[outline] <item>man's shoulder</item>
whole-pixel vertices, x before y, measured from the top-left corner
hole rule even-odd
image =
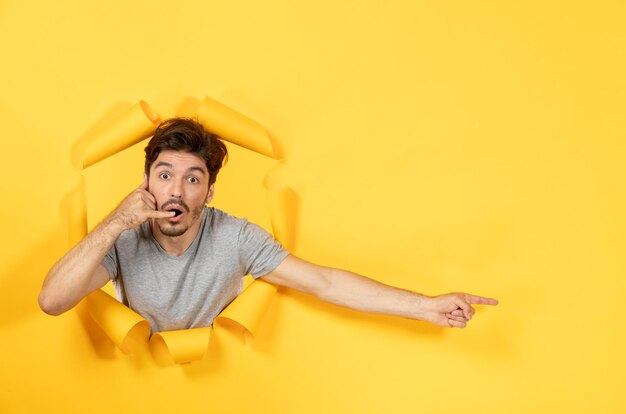
[[[224,211],[214,207],[207,207],[206,223],[203,230],[205,234],[210,234],[216,237],[222,238],[239,239],[242,234],[265,232],[259,226],[251,222],[247,219],[234,216]]]
[[[215,207],[207,207],[207,211],[206,220],[211,223],[212,226],[227,226],[240,227],[248,223],[247,219],[234,216],[222,210]]]

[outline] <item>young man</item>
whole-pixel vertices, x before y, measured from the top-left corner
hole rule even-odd
[[[142,185],[126,197],[117,208],[84,239],[52,267],[45,280],[39,298],[40,307],[47,313],[57,315],[70,309],[91,292],[113,280],[119,299],[150,322],[153,332],[209,326],[222,309],[240,293],[243,277],[248,274],[272,283],[312,294],[325,301],[363,311],[387,314],[422,320],[444,327],[464,327],[474,313],[473,304],[497,305],[497,300],[463,293],[455,293],[431,297],[392,287],[350,272],[316,265],[291,255],[263,229],[242,219],[235,218],[217,209],[205,206],[212,200],[215,180],[227,153],[225,146],[216,136],[206,132],[201,124],[189,119],[174,118],[161,124],[146,148],[145,175]]]

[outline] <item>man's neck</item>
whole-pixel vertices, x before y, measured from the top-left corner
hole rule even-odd
[[[193,224],[186,232],[179,236],[174,237],[163,234],[158,227],[158,226],[151,222],[150,225],[152,236],[166,253],[172,256],[182,256],[184,253],[194,241],[204,220],[206,212],[204,208],[201,217],[193,223]]]

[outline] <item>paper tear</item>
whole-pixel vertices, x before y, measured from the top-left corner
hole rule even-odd
[[[93,165],[151,136],[156,129],[156,126],[161,122],[157,113],[151,109],[146,102],[140,101],[131,107],[112,122],[92,135],[87,139],[83,161],[82,165],[83,169]]]
[[[198,109],[197,114],[198,120],[208,131],[217,135],[227,141],[271,158],[278,159],[274,146],[268,133],[261,125],[251,119],[207,96]]]

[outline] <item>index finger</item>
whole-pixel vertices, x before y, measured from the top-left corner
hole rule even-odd
[[[173,211],[166,211],[154,210],[147,214],[148,219],[149,218],[166,218],[175,216],[176,213]]]
[[[499,303],[497,299],[492,298],[482,297],[474,295],[467,294],[467,298],[469,303],[473,304],[490,305],[494,306],[498,304]]]

